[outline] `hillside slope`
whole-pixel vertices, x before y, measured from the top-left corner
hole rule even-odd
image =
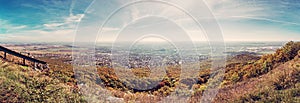
[[[280,65],[277,67],[273,69],[266,74],[261,75],[258,77],[242,81],[232,85],[226,86],[220,90],[215,101],[216,102],[255,102],[259,101],[266,102],[276,102],[280,101],[284,102],[295,103],[300,102],[300,58],[299,60],[300,55],[300,54],[292,60]]]
[[[0,95],[0,102],[4,103],[7,102],[11,103],[12,102],[77,102],[84,102],[84,101],[78,92],[78,88],[71,83],[66,83],[63,81],[59,79],[52,75],[60,75],[58,74],[53,74],[53,71],[37,71],[29,67],[18,65],[13,63],[0,60]]]
[[[277,102],[300,103],[300,74],[299,76],[300,70],[300,42],[289,42],[281,48],[277,50],[274,54],[267,54],[260,57],[260,59],[249,56],[242,56],[241,60],[237,60],[237,58],[240,59],[240,55],[232,58],[227,61],[226,70],[224,76],[224,80],[219,88],[219,92],[213,102],[239,103],[250,102]],[[197,99],[201,98],[202,91],[197,91],[195,98],[197,103]]]

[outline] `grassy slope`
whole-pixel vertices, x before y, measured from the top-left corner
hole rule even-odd
[[[220,92],[214,102],[242,102],[240,103],[247,102],[280,102],[278,101],[285,102],[296,102],[294,103],[300,102],[300,73],[300,42],[289,42],[282,48],[277,50],[276,53],[262,56],[259,60],[242,63],[235,63],[229,67],[227,64],[225,79],[223,82],[224,86],[220,88]]]
[[[52,74],[51,72],[47,71],[36,71],[31,68],[14,64],[9,62],[6,62],[2,60],[0,60],[0,95],[0,102],[77,102],[84,102],[79,93],[78,92],[78,88],[75,87],[74,84],[70,83],[66,83],[63,81],[55,77],[49,75],[60,75],[58,74]]]
[[[282,64],[275,68],[270,71],[266,74],[261,75],[255,78],[248,79],[237,83],[235,84],[226,86],[221,89],[220,88],[220,92],[215,100],[215,102],[259,102],[257,101],[264,102],[274,102],[278,101],[291,102],[296,102],[294,103],[300,102],[300,60],[299,58],[295,58],[295,59]]]

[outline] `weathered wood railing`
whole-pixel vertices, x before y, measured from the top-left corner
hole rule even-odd
[[[34,63],[34,68],[37,68],[37,65],[41,65],[40,64],[43,66],[39,66],[39,69],[42,69],[47,68],[47,63],[43,61],[39,60],[36,59],[22,54],[9,49],[2,46],[0,46],[0,51],[3,51],[4,53],[3,58],[6,59],[7,59],[7,54],[9,54],[20,58],[23,59],[23,63],[21,64],[26,65],[26,60],[31,62]]]

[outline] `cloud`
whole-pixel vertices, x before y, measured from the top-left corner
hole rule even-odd
[[[49,23],[43,24],[46,29],[65,29],[74,28],[76,24],[77,23],[81,21],[81,19],[86,15],[82,14],[75,14],[74,16],[73,11],[73,10],[75,7],[74,8],[75,4],[75,1],[73,0],[71,0],[71,2],[69,10],[69,16],[68,16],[64,18],[63,17],[64,21],[58,22],[60,21],[57,21],[53,23]],[[62,28],[59,28],[60,27]]]
[[[22,41],[72,41],[74,35],[74,31],[77,23],[81,22],[82,18],[85,16],[84,11],[88,5],[90,0],[84,1],[67,0],[59,1],[53,1],[41,0],[43,1],[31,2],[25,2],[18,4],[13,4],[21,7],[11,10],[8,9],[3,11],[9,11],[9,13],[4,13],[4,16],[1,16],[0,21],[0,29],[1,39],[5,38],[10,41],[17,41],[15,40]],[[9,14],[12,17],[5,17]]]
[[[65,23],[76,23],[81,21],[81,20],[84,16],[84,14],[77,14],[75,15],[71,15],[65,19]]]
[[[19,29],[23,29],[27,27],[26,25],[22,25],[20,26],[16,26],[9,28],[15,30]]]
[[[1,20],[0,18],[0,23],[1,27],[0,28],[1,30],[5,30],[5,33],[15,32],[19,32],[17,31],[27,28],[27,26],[26,25],[22,25],[10,23],[10,22],[6,20]]]
[[[288,2],[283,2],[285,5],[275,5],[270,1],[261,1],[253,0],[249,1],[243,0],[204,0],[220,24],[225,36],[227,40],[231,38],[237,40],[235,39],[262,38],[267,37],[259,35],[269,35],[274,34],[275,39],[281,38],[287,34],[291,34],[295,37],[300,37],[295,35],[298,31],[289,32],[287,29],[291,29],[299,27],[300,23],[294,20],[298,20],[297,10],[293,10],[287,11],[281,8],[291,8],[299,6],[294,3]],[[42,11],[34,14],[39,14],[30,18],[38,19],[40,21],[36,24],[24,23],[25,24],[11,22],[0,20],[0,33],[4,34],[8,34],[7,37],[17,37],[30,40],[32,38],[50,40],[49,37],[55,41],[58,39],[65,40],[71,40],[69,36],[74,36],[72,32],[78,23],[84,21],[89,23],[81,23],[82,27],[95,28],[99,26],[98,21],[105,20],[107,15],[103,15],[103,11],[105,13],[115,9],[126,3],[126,1],[111,0],[107,1],[94,1],[97,3],[104,3],[102,4],[98,4],[96,8],[93,8],[86,11],[86,16],[83,12],[89,3],[78,2],[74,0],[64,1],[45,1],[43,0],[40,6],[34,3],[26,2],[29,4],[23,4],[24,7],[40,11]],[[123,9],[110,20],[106,26],[102,29],[107,37],[106,40],[111,40],[120,29],[125,25],[141,17],[149,16],[153,15],[166,17],[181,26],[194,37],[200,38],[201,30],[195,26],[194,22],[191,18],[181,11],[174,7],[157,3],[144,2],[136,4]],[[181,2],[185,2],[186,6],[191,6],[192,10],[197,10],[201,12],[201,9],[189,1],[178,1]],[[88,29],[85,34],[93,34]],[[30,14],[21,14],[24,15],[32,15],[34,13],[26,12]],[[203,19],[213,19],[210,17],[203,17]],[[144,26],[152,23],[146,23],[139,26]],[[251,31],[247,28],[256,28]],[[19,18],[15,17],[15,19],[22,19],[21,16]],[[283,36],[278,36],[281,32]],[[264,28],[266,29],[257,30],[260,28]],[[272,25],[275,23],[280,25]],[[62,38],[54,38],[58,36]],[[14,15],[18,17],[18,14]],[[173,31],[173,28],[169,29]],[[269,32],[263,32],[264,30]],[[85,20],[81,19],[85,18]]]
[[[251,1],[233,0],[205,0],[205,1],[208,6],[212,11],[212,13],[220,19],[227,19],[228,17],[235,16],[248,16],[257,17],[268,16],[267,12],[265,11],[269,9],[269,7],[257,5],[259,4],[255,1]]]
[[[82,13],[84,12],[78,12],[79,9],[81,5],[75,5],[77,1],[72,0],[64,1],[43,1],[45,0],[38,2],[42,5],[37,5],[33,3],[28,3],[20,4],[23,6],[28,8],[32,8],[37,9],[43,11],[43,13],[41,13],[41,17],[38,19],[43,19],[43,22],[41,22],[44,27],[44,29],[64,29],[64,27],[68,29],[69,28],[74,28],[76,23],[80,22],[83,17],[86,16]],[[86,3],[84,2],[78,2],[78,4],[81,3]]]
[[[293,25],[300,26],[300,24],[298,23],[285,21],[270,19],[261,17],[257,17],[245,16],[230,16],[233,18],[242,18],[247,19],[260,20],[272,22],[284,24]]]
[[[45,27],[50,28],[56,27],[64,25],[64,23],[51,23],[49,24],[43,24]]]
[[[70,29],[67,29],[63,30],[48,31],[42,30],[29,30],[18,33],[12,33],[0,34],[5,36],[2,38],[0,38],[0,40],[7,41],[15,41],[32,42],[72,42],[75,35],[74,32],[74,30]]]
[[[67,20],[64,20],[68,23],[76,22],[80,22],[81,20],[84,16],[84,14],[78,14],[74,15],[73,13],[74,5],[75,7],[75,2],[76,1],[72,0],[71,1],[69,12],[69,17],[65,19]]]
[[[41,35],[50,35],[51,37],[51,33],[53,35],[62,35],[69,34],[75,31],[70,29],[64,29],[66,30],[63,30],[49,31],[37,30],[33,30],[25,32],[26,33],[43,34]]]
[[[70,4],[69,14],[72,15],[73,15],[73,11],[75,3],[74,0],[71,0],[71,6]]]
[[[84,16],[84,14],[78,14],[74,15],[71,15],[63,19],[65,20],[60,22],[58,21],[57,21],[54,23],[48,23],[42,25],[46,28],[44,29],[64,29],[75,28],[76,24],[81,21]]]

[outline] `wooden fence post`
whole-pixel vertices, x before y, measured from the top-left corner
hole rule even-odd
[[[37,65],[35,61],[34,64],[34,69],[37,69]]]
[[[27,65],[25,63],[25,58],[23,58],[23,65]]]
[[[4,52],[4,59],[6,59],[6,52]]]

